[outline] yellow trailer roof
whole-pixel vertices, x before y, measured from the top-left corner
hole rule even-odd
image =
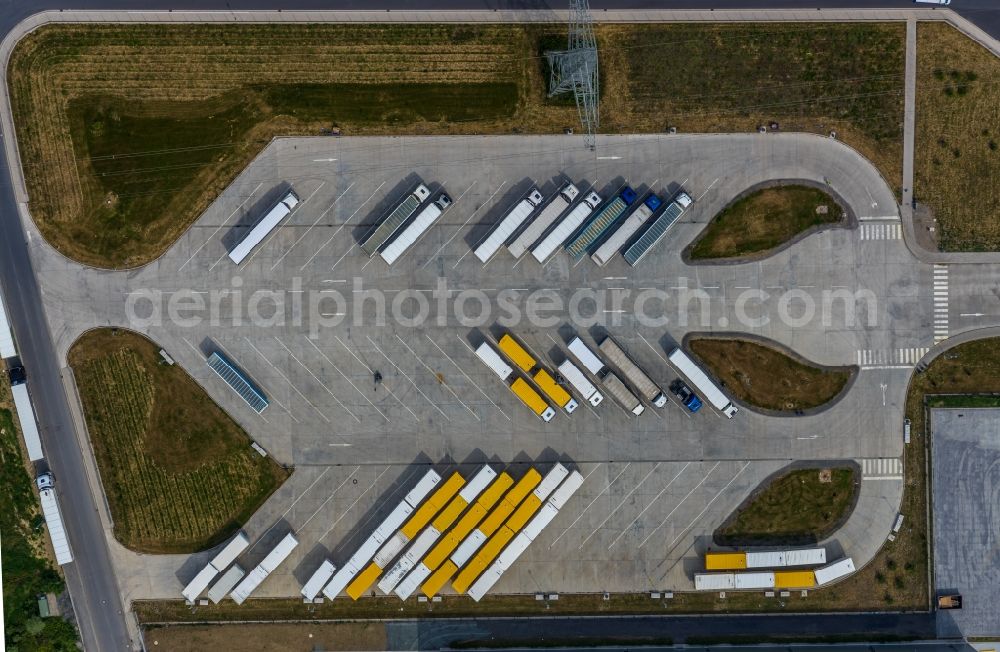
[[[524,371],[529,371],[536,366],[536,362],[532,355],[527,352],[521,345],[508,334],[506,334],[501,337],[498,344],[500,349],[519,367]]]
[[[435,518],[432,525],[438,532],[442,532],[452,525],[462,512],[468,505],[464,499],[460,496],[456,496],[451,501]]]
[[[507,519],[513,512],[515,508],[515,504],[511,502],[505,497],[498,506],[494,508],[478,527],[479,531],[488,536],[492,535]]]
[[[454,574],[458,569],[456,565],[449,560],[434,572],[425,582],[422,586],[422,591],[427,597],[431,597],[437,594],[445,584]]]
[[[346,592],[353,600],[357,600],[371,585],[378,578],[382,569],[372,562],[365,570],[358,574],[352,582],[347,587]]]
[[[500,498],[514,483],[513,479],[507,472],[501,472],[483,493],[479,497],[476,504],[488,509],[492,507]]]
[[[431,570],[437,569],[450,555],[458,546],[464,538],[459,536],[454,531],[449,533],[435,545],[433,549],[426,555],[422,562],[426,566]]]
[[[705,564],[706,570],[739,570],[747,568],[746,556],[746,552],[707,552],[705,555]]]
[[[476,556],[482,560],[487,565],[491,564],[514,536],[514,532],[509,528],[505,526],[499,529],[482,547],[478,552]]]
[[[464,594],[475,580],[486,568],[488,564],[477,556],[464,566],[452,583],[454,590],[460,594]]]
[[[535,375],[533,379],[540,389],[559,406],[562,407],[569,403],[572,397],[563,387],[556,383],[553,377],[545,370],[541,369]]]
[[[542,503],[535,494],[530,494],[514,512],[504,525],[515,533],[519,532],[527,523],[534,514],[541,508]]]
[[[458,537],[460,540],[465,538],[482,520],[489,513],[487,508],[478,503],[470,508],[461,518],[456,526],[452,529],[451,534]]]
[[[401,529],[404,535],[409,539],[413,539],[451,498],[460,490],[465,481],[459,473],[455,472],[448,480],[439,487],[417,511],[413,513]]]
[[[522,378],[517,378],[511,385],[512,391],[537,415],[542,415],[549,406],[542,396],[535,390]]]
[[[532,492],[541,481],[542,477],[538,471],[534,468],[530,468],[516,485],[505,497],[509,501],[513,502],[515,505],[520,503],[528,494]]]
[[[815,575],[813,571],[809,570],[805,571],[775,571],[775,588],[783,589],[796,588],[808,588],[816,586]]]

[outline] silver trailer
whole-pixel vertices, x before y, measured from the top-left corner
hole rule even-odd
[[[614,340],[609,335],[599,344],[599,348],[606,358],[622,372],[626,379],[630,381],[640,393],[656,407],[661,408],[667,404],[667,397],[651,378],[636,364]]]
[[[512,243],[508,246],[508,250],[514,258],[520,258],[534,243],[540,239],[545,232],[572,203],[579,194],[579,190],[570,182],[559,193]]]

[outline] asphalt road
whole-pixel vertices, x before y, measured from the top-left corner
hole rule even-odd
[[[89,650],[127,649],[130,645],[120,598],[95,502],[98,498],[90,494],[81,453],[60,375],[60,368],[46,323],[39,291],[24,239],[6,160],[0,158],[0,283],[22,360],[29,372],[29,382],[50,467],[56,477],[67,529],[76,560],[65,571],[85,646]],[[6,35],[23,18],[46,9],[179,9],[220,10],[289,9],[374,9],[371,0],[296,0],[289,2],[258,0],[226,2],[215,0],[119,0],[61,0],[57,2],[6,0],[0,4],[0,34]],[[485,0],[378,0],[378,9],[501,9],[562,8],[564,2],[492,2]],[[715,0],[710,4],[719,9],[729,8],[878,7],[913,8],[910,0],[885,0],[869,2],[858,0],[801,1],[797,0]],[[1000,37],[1000,5],[994,0],[954,0],[953,9],[995,37]],[[706,8],[705,0],[593,0],[593,9],[658,8]],[[830,624],[834,632],[841,626]],[[606,633],[606,623],[600,631]]]

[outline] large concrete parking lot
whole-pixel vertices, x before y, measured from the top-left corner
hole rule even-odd
[[[902,406],[911,369],[955,321],[940,286],[948,270],[917,262],[903,244],[895,196],[870,163],[836,140],[801,134],[602,137],[598,152],[587,151],[577,137],[300,138],[275,140],[161,259],[129,273],[82,269],[32,240],[47,310],[61,356],[84,329],[105,325],[135,328],[159,343],[280,462],[296,466],[294,475],[246,525],[252,538],[268,534],[245,558],[256,564],[272,540],[292,528],[303,544],[256,595],[293,595],[327,551],[339,565],[426,465],[470,470],[480,462],[547,467],[557,460],[576,466],[588,479],[563,513],[495,589],[502,592],[686,589],[712,531],[762,479],[794,460],[857,460],[864,472],[861,500],[849,523],[828,542],[830,555],[868,560],[889,533],[902,490]],[[565,358],[566,342],[576,333],[591,343],[610,332],[663,388],[676,378],[665,356],[689,332],[739,332],[772,339],[821,364],[860,366],[857,379],[843,400],[819,414],[794,418],[765,416],[744,408],[732,421],[708,409],[691,416],[674,402],[634,418],[609,398],[543,424],[472,354],[475,345],[511,331],[551,369]],[[683,187],[696,202],[653,253],[632,269],[619,257],[603,268],[559,253],[542,266],[528,255],[516,262],[503,250],[485,266],[469,252],[498,219],[536,184],[548,200],[568,181],[609,198],[626,184],[667,197]],[[688,265],[680,252],[716,213],[742,191],[777,178],[825,184],[850,208],[851,225],[814,234],[763,260],[738,264]],[[439,222],[392,266],[361,254],[358,239],[420,181],[455,200]],[[127,597],[175,597],[206,556],[143,558],[112,546]],[[302,200],[288,219],[238,268],[227,258],[227,247],[290,186]],[[272,403],[261,416],[249,409],[204,364],[209,351],[222,349],[260,385]]]

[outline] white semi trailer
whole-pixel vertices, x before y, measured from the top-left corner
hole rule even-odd
[[[443,192],[436,201],[425,207],[411,223],[381,251],[380,255],[387,264],[391,265],[430,228],[451,204],[451,199]]]
[[[574,184],[569,183],[559,193],[512,243],[508,246],[508,250],[514,258],[520,258],[534,243],[540,239],[545,232],[572,203],[580,192]]]
[[[602,201],[600,196],[595,192],[591,192],[568,214],[556,226],[540,243],[533,248],[532,255],[540,263],[544,263],[583,223]]]
[[[13,357],[17,354],[15,344],[12,333],[10,329],[9,322],[3,303],[2,297],[0,297],[0,358],[8,358]]]
[[[610,370],[606,370],[602,376],[601,381],[603,385],[611,395],[615,397],[628,411],[637,416],[642,414],[646,408],[616,374]]]
[[[298,541],[293,533],[288,533],[268,554],[233,590],[231,594],[232,599],[238,604],[242,604],[259,586],[292,552],[298,546]]]
[[[35,462],[41,460],[44,455],[36,419],[26,383],[22,381],[18,384],[12,385],[11,389],[18,418],[30,461]]]
[[[520,226],[529,218],[531,214],[543,201],[543,196],[537,188],[533,188],[531,192],[503,217],[490,233],[474,251],[477,258],[484,263],[488,262]]]
[[[299,202],[297,195],[290,190],[279,202],[272,207],[264,217],[260,219],[229,254],[231,260],[238,265],[244,261],[250,254],[277,226],[284,218],[288,216]]]
[[[565,379],[582,395],[584,399],[589,401],[592,406],[598,406],[603,400],[603,396],[580,369],[569,360],[565,360],[558,368],[560,375]]]
[[[599,348],[606,358],[610,360],[636,388],[648,400],[656,407],[661,408],[667,404],[667,397],[651,378],[637,365],[609,335],[599,344]]]
[[[54,488],[54,483],[51,473],[45,473],[37,477],[36,483],[39,490],[40,500],[44,517],[58,565],[64,565],[73,561],[73,557],[63,523],[57,495]]]
[[[711,404],[729,418],[733,417],[739,410],[726,396],[721,390],[693,360],[679,348],[674,348],[667,358],[676,368],[701,394]]]

